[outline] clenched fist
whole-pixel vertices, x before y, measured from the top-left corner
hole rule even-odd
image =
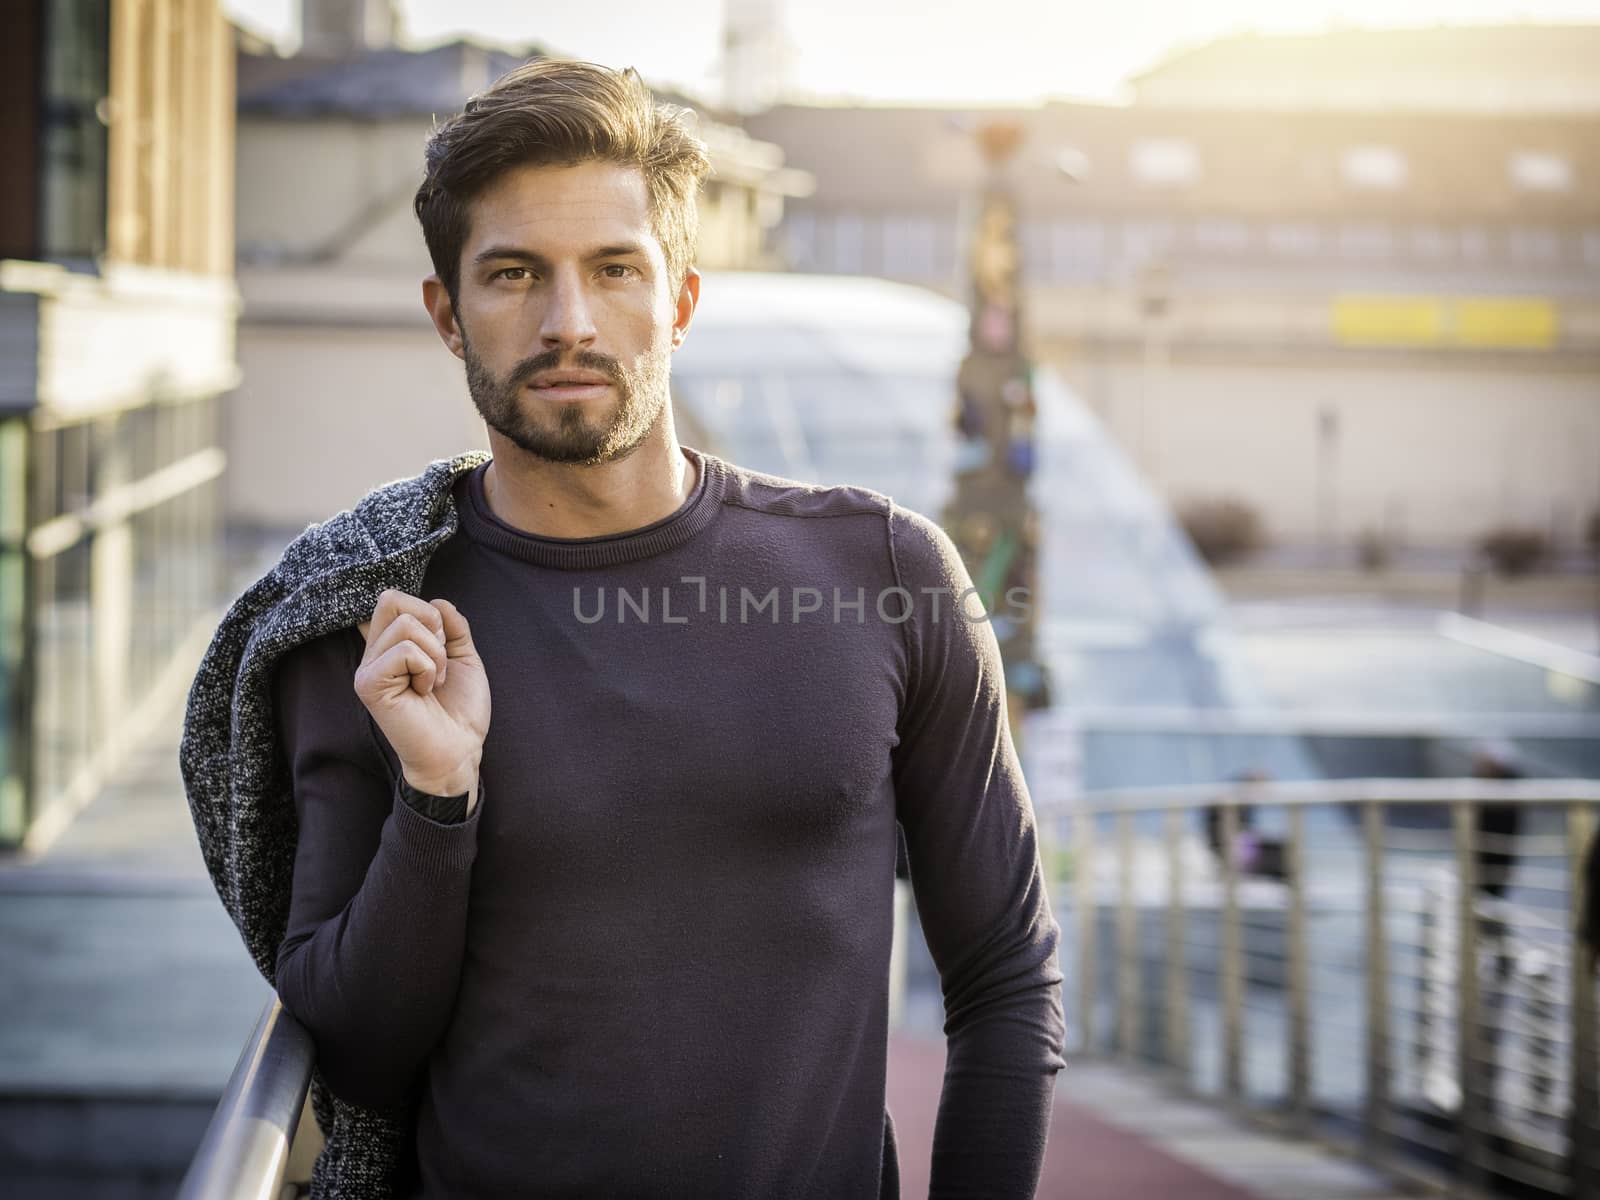
[[[405,779],[417,790],[437,795],[469,794],[468,813],[476,805],[478,771],[491,713],[490,692],[484,666],[477,653],[466,618],[447,599],[425,601],[397,589],[386,589],[379,597],[371,620],[358,626],[367,644],[355,678],[355,691],[399,757]]]

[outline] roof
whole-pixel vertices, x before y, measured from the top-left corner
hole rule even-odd
[[[485,89],[500,76],[530,60],[552,56],[546,49],[532,43],[520,52],[464,40],[454,40],[421,51],[389,47],[346,58],[332,59],[301,55],[286,58],[242,51],[238,58],[238,110],[242,113],[290,117],[341,116],[364,118],[448,115],[459,111],[469,97]],[[656,101],[693,108],[717,120],[722,118],[713,108],[668,88],[651,87]]]
[[[238,83],[238,109],[243,113],[288,116],[337,115],[363,117],[444,115],[457,112],[470,96],[482,90],[502,74],[544,53],[533,47],[524,55],[460,40],[419,51],[390,48],[374,50],[354,58],[329,60],[298,56],[292,59],[252,62],[268,56],[240,55]]]
[[[1577,95],[1586,95],[1585,110],[1600,107],[1600,24],[1575,25],[1520,24],[1491,26],[1443,26],[1403,29],[1336,29],[1315,33],[1235,35],[1174,52],[1154,66],[1128,79],[1141,100],[1181,101],[1188,90],[1200,101],[1221,91],[1238,97],[1251,88],[1267,96],[1322,96],[1322,102],[1337,107],[1377,106],[1536,109],[1560,110]]]

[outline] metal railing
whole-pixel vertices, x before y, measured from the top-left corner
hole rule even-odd
[[[277,1200],[282,1188],[289,1154],[306,1100],[314,1061],[314,1048],[310,1036],[274,997],[264,1006],[180,1188],[178,1200]]]
[[[1069,1022],[1081,1053],[1108,1053],[1165,1069],[1183,1090],[1213,1097],[1247,1116],[1356,1151],[1377,1167],[1461,1195],[1600,1196],[1600,1104],[1594,957],[1580,935],[1585,858],[1597,834],[1600,787],[1595,781],[1434,779],[1240,784],[1084,793],[1056,838],[1073,914],[1062,922]]]

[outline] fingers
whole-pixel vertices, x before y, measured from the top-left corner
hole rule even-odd
[[[417,617],[409,613],[402,613],[383,630],[369,645],[368,656],[378,658],[396,646],[408,643],[414,645],[427,655],[441,675],[441,683],[448,670],[447,655],[444,644],[440,637]]]
[[[462,657],[475,652],[468,623],[465,618],[451,602],[442,598],[431,601],[432,605],[440,615],[442,622],[443,638],[449,657]]]
[[[434,658],[414,642],[405,640],[392,646],[364,664],[357,672],[355,689],[365,702],[379,702],[392,699],[409,688],[426,697],[439,682],[439,668]]]
[[[398,589],[386,589],[379,595],[366,635],[370,648],[375,637],[381,637],[386,628],[402,614],[410,613],[436,633],[442,631],[442,625],[436,609],[419,598]]]
[[[388,589],[380,595],[367,634],[367,644],[363,659],[364,664],[380,657],[391,648],[405,641],[413,642],[432,659],[440,674],[441,684],[448,672],[444,618],[437,607],[396,589]]]

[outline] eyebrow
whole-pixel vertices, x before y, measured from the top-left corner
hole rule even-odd
[[[550,260],[537,252],[513,245],[490,246],[473,257],[473,266],[480,266],[493,261],[513,261],[536,267],[547,267]],[[595,248],[585,255],[585,261],[594,261],[604,258],[647,257],[645,246],[636,242],[623,242]]]

